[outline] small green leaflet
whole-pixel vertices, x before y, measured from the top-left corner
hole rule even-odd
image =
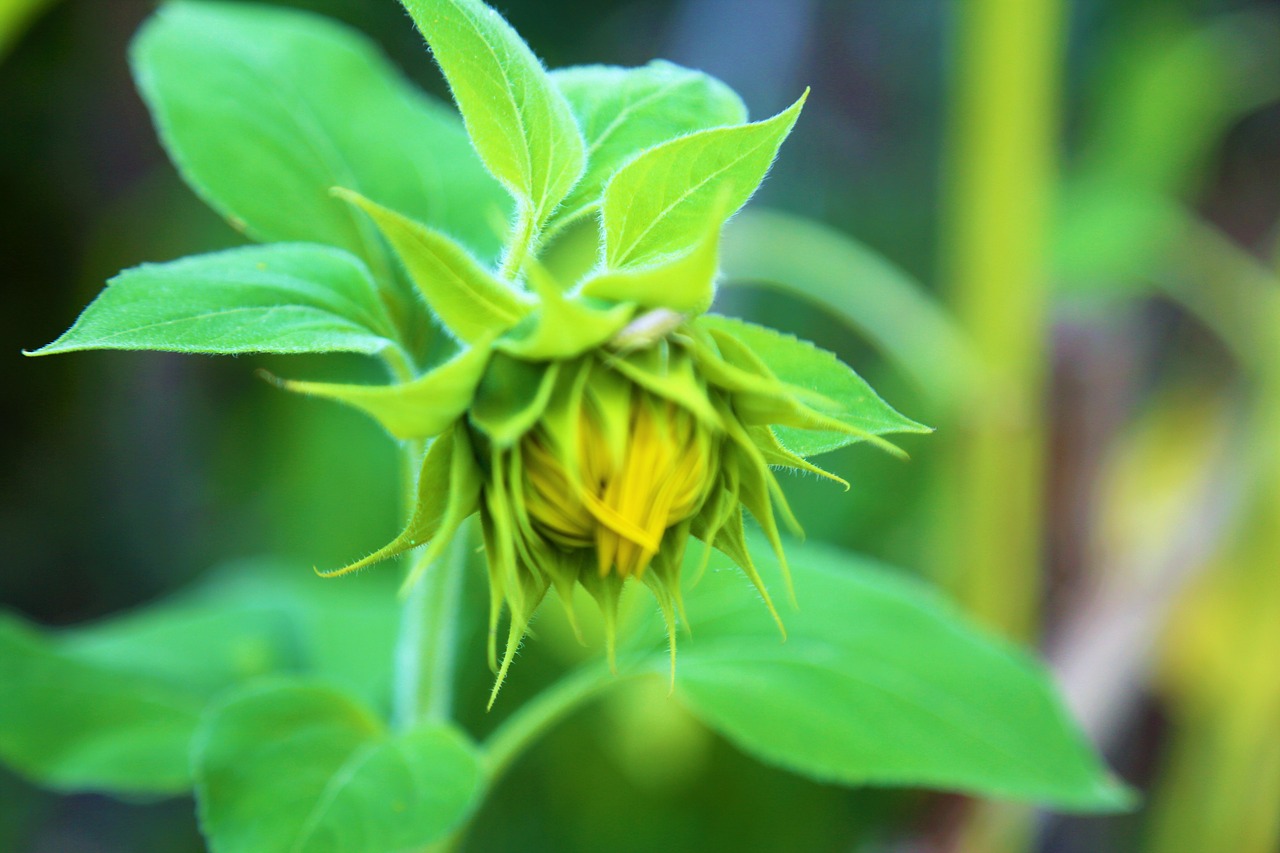
[[[373,713],[341,692],[300,681],[281,681],[244,688],[207,713],[193,745],[198,814],[213,853],[296,853],[313,850],[328,853],[367,853],[419,849],[437,839],[465,817],[477,797],[481,775],[474,747],[459,732],[443,726],[421,726],[402,734],[389,733]]]
[[[877,436],[898,433],[928,433],[932,430],[901,415],[878,396],[866,382],[834,355],[798,338],[747,322],[715,315],[705,315],[697,321],[705,328],[732,336],[743,344],[781,381],[815,395],[804,400],[819,412],[867,434]],[[773,429],[788,450],[805,457],[833,450],[855,442],[857,438],[840,432],[817,432],[780,426]]]
[[[781,145],[795,124],[808,92],[790,108],[771,119],[741,126],[710,129],[687,135],[645,151],[617,172],[605,190],[602,213],[606,266],[614,270],[647,266],[691,247],[705,232],[708,220],[716,216],[727,218],[747,202],[763,180]]]
[[[488,169],[512,192],[533,230],[540,229],[581,176],[586,163],[584,142],[568,105],[528,46],[496,12],[478,0],[402,0],[430,47],[449,84],[474,145]]]
[[[455,113],[409,85],[368,40],[356,32],[319,16],[265,5],[179,2],[167,4],[144,25],[133,45],[131,57],[136,81],[154,116],[163,143],[186,180],[202,198],[250,236],[263,241],[314,241],[344,248],[362,257],[379,277],[390,271],[386,252],[371,225],[357,211],[328,195],[333,186],[346,186],[456,237],[486,258],[496,255],[500,240],[491,222],[505,215],[510,202],[478,160]]]
[[[512,289],[495,277],[463,247],[447,236],[349,191],[339,189],[335,193],[367,213],[390,242],[422,296],[442,323],[462,341],[472,343],[509,329],[532,310],[532,306],[520,299]]]
[[[318,245],[282,244],[248,247],[133,268],[117,275],[64,335],[31,354],[42,355],[90,349],[145,350],[224,354],[254,352],[293,353],[342,351],[375,354],[397,346],[397,337],[364,263],[345,251]]]
[[[722,82],[702,72],[683,68],[658,59],[642,67],[583,66],[553,70],[551,78],[568,100],[587,143],[587,171],[553,217],[548,230],[558,230],[599,206],[606,183],[627,161],[648,148],[695,131],[746,122],[747,111],[738,95]]]
[[[681,642],[676,692],[697,716],[749,753],[812,778],[845,784],[927,787],[1044,804],[1066,810],[1122,810],[1131,804],[1131,793],[1105,770],[1067,713],[1048,673],[1025,653],[974,628],[923,585],[856,555],[811,543],[787,547],[800,609],[784,614],[788,638],[782,643],[771,617],[750,592],[748,581],[718,555],[703,579],[684,594],[694,633]],[[753,537],[749,543],[761,570],[777,579],[778,567],[767,546]],[[665,678],[666,655],[655,650],[650,665]]]

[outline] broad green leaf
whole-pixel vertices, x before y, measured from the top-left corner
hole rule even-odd
[[[397,607],[391,588],[351,581],[329,584],[318,581],[308,567],[255,561],[226,568],[208,585],[165,602],[74,629],[55,632],[40,630],[0,615],[0,677],[5,697],[0,703],[0,760],[43,785],[65,790],[106,792],[129,795],[171,795],[189,790],[189,743],[204,705],[219,692],[269,674],[287,673],[322,677],[376,703],[384,703],[390,691],[390,665],[397,624]]]
[[[34,629],[13,618],[0,615],[0,684],[4,685],[0,707],[0,759],[24,775],[50,788],[77,791],[107,791],[138,795],[176,794],[188,788],[188,744],[204,701],[196,692],[169,684],[164,680],[79,660]]]
[[[718,269],[721,224],[720,217],[713,216],[696,244],[686,252],[650,267],[617,271],[605,270],[585,281],[580,288],[583,296],[618,302],[628,302],[651,308],[666,308],[682,314],[701,314],[710,308],[715,296],[715,281]]]
[[[282,381],[282,387],[300,393],[336,400],[365,412],[373,417],[397,439],[429,438],[438,435],[461,417],[470,405],[491,354],[487,342],[481,342],[437,368],[410,382],[394,385],[361,385],[324,383],[300,381]]]
[[[340,190],[339,195],[368,214],[389,241],[433,312],[450,331],[463,341],[472,343],[509,329],[533,309],[520,299],[512,289],[496,278],[463,247],[447,236],[351,192]]]
[[[474,748],[459,732],[443,726],[422,726],[401,734],[391,734],[367,708],[329,687],[283,681],[242,690],[206,714],[192,749],[200,824],[214,853],[296,853],[303,850],[330,853],[369,853],[418,849],[438,838],[464,818],[477,798],[481,775]]]
[[[1069,810],[1116,810],[1129,805],[1129,792],[1106,771],[1068,715],[1048,673],[1024,652],[979,631],[920,584],[854,555],[813,544],[788,549],[800,609],[784,615],[789,638],[782,643],[771,618],[739,571],[719,556],[700,583],[686,592],[686,607],[695,630],[681,645],[676,692],[695,714],[752,755],[816,779],[846,784],[927,787],[1039,803]],[[754,546],[761,567],[776,575],[777,563]],[[652,666],[661,672],[665,656],[655,651]]]
[[[363,258],[378,277],[390,272],[390,263],[373,227],[359,212],[329,195],[332,186],[345,186],[455,237],[486,257],[496,254],[500,240],[490,222],[509,208],[501,187],[482,168],[455,113],[411,87],[364,36],[321,17],[271,6],[231,3],[174,2],[164,6],[142,29],[131,50],[135,77],[155,119],[161,138],[185,179],[202,198],[250,236],[263,241],[316,241],[348,249]]]
[[[701,326],[721,335],[727,335],[739,342],[780,381],[820,396],[803,400],[820,413],[858,431],[874,436],[898,433],[927,433],[931,430],[901,415],[881,399],[867,383],[834,355],[798,338],[747,322],[707,314],[698,321]],[[833,431],[814,432],[779,426],[774,430],[786,448],[802,456],[809,456],[843,447],[857,440],[855,436]]]
[[[598,207],[607,181],[631,158],[651,147],[697,130],[745,123],[748,111],[737,94],[724,83],[702,72],[683,68],[660,59],[638,68],[587,66],[559,69],[551,73],[552,80],[568,100],[587,143],[587,170],[553,217],[550,228],[559,229]]]
[[[391,692],[390,662],[397,629],[398,608],[392,586],[373,577],[329,583],[318,580],[309,565],[260,559],[233,563],[214,571],[209,581],[162,602],[58,634],[59,648],[85,663],[157,679],[208,698],[232,685],[265,675],[284,673],[322,677],[356,693],[370,703],[384,703]]]
[[[402,0],[430,47],[449,84],[474,145],[488,169],[513,193],[533,229],[538,231],[580,178],[585,165],[585,144],[566,100],[552,83],[543,66],[518,34],[493,10],[478,0]]]
[[[602,211],[606,266],[615,270],[646,266],[690,248],[706,233],[708,221],[715,216],[728,217],[745,204],[763,180],[782,143],[795,124],[808,92],[790,108],[771,119],[746,125],[706,130],[684,136],[645,151],[617,172],[605,190]]]
[[[879,349],[935,401],[946,402],[954,399],[976,372],[969,344],[956,324],[918,282],[866,246],[819,223],[777,211],[752,209],[744,211],[725,227],[721,250],[724,287],[742,283],[758,284],[795,296],[828,312]]]
[[[275,244],[270,246],[241,248],[159,264],[148,264],[120,273],[60,338],[32,354],[43,355],[89,349],[156,350],[192,353],[234,353],[257,352],[288,353],[347,351],[374,354],[397,346],[395,332],[364,264],[346,251],[310,244]]]

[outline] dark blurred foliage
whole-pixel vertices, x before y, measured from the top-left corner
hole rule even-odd
[[[5,393],[1,399],[0,604],[52,625],[92,619],[161,597],[230,558],[273,551],[320,565],[336,565],[386,539],[395,520],[393,449],[372,424],[335,406],[282,396],[253,374],[258,366],[295,375],[372,376],[360,360],[227,359],[110,353],[26,360],[19,353],[53,340],[119,268],[235,244],[239,238],[183,188],[161,149],[128,74],[127,41],[155,5],[145,0],[63,0],[50,5],[0,59],[0,351]],[[943,136],[950,94],[951,0],[503,0],[498,7],[551,66],[601,62],[630,65],[660,56],[716,74],[741,92],[755,117],[771,114],[812,84],[814,97],[757,202],[819,219],[873,247],[930,286],[936,277]],[[831,850],[923,850],[964,812],[962,803],[932,794],[839,790],[761,766],[698,728],[662,697],[627,695],[563,726],[516,767],[476,818],[470,851]],[[1219,377],[1231,368],[1217,341],[1185,314],[1158,300],[1101,325],[1063,316],[1056,348],[1050,595],[1070,587],[1080,562],[1072,517],[1087,486],[1071,478],[1163,371],[1177,369]],[[58,799],[0,773],[0,851],[173,853],[200,849],[189,802],[126,805],[90,795]],[[931,463],[929,444],[911,440],[911,466],[855,448],[830,462],[855,488],[837,501],[823,483],[799,480],[792,491],[812,535],[918,568],[921,502]],[[1280,110],[1270,107],[1235,125],[1217,145],[1197,198],[1203,214],[1247,246],[1271,236],[1280,203]],[[1280,3],[1242,0],[1079,0],[1070,6],[1065,158],[1087,123],[1099,65],[1117,50],[1117,38],[1178,9],[1199,16]],[[745,290],[730,305],[835,349],[905,413],[917,414],[923,405],[917,391],[839,324],[791,300]],[[440,96],[444,88],[407,17],[393,0],[287,0],[345,21],[372,35],[413,79]],[[1043,837],[1043,849],[1066,852],[1129,849],[1139,817],[1057,821]],[[1139,784],[1151,773],[1162,720],[1152,709],[1113,760]],[[556,663],[535,651],[523,655],[504,701],[516,702],[548,677]],[[1099,409],[1098,388],[1111,389],[1112,410]],[[474,690],[484,690],[487,676],[477,658]]]

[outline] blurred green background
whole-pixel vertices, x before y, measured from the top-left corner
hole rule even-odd
[[[507,0],[497,5],[549,64],[640,64],[658,56],[716,74],[742,93],[755,118],[777,112],[809,84],[814,96],[754,207],[731,227],[726,272],[747,286],[723,289],[720,307],[803,335],[839,353],[904,413],[939,427],[936,437],[906,441],[910,464],[855,447],[836,454],[829,467],[855,485],[845,496],[812,479],[787,484],[808,532],[937,580],[982,622],[1037,646],[1049,659],[1087,732],[1146,800],[1135,814],[1101,819],[1044,815],[926,792],[853,791],[812,783],[757,764],[693,723],[661,690],[628,690],[566,723],[511,773],[478,818],[468,851],[595,851],[1275,851],[1280,850],[1280,130],[1280,2],[1266,0]],[[0,0],[0,362],[3,366],[0,604],[52,625],[78,623],[159,598],[234,558],[280,553],[307,565],[338,565],[393,533],[395,451],[370,421],[320,402],[283,396],[253,375],[258,365],[294,376],[375,377],[359,359],[229,359],[109,353],[24,361],[18,351],[52,341],[119,268],[235,244],[240,238],[197,201],[166,161],[128,74],[126,43],[155,5],[147,0]],[[39,853],[199,851],[190,802],[138,803],[45,794],[0,769],[0,850]],[[367,31],[426,90],[444,89],[410,21],[393,0],[291,0]],[[572,654],[550,640],[523,656],[508,693],[514,703]],[[757,211],[763,207],[826,223],[824,228]]]

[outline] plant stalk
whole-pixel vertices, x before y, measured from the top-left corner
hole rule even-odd
[[[1029,642],[1037,632],[1042,556],[1046,437],[1044,410],[1049,358],[1047,248],[1055,170],[1064,15],[1062,0],[966,0],[959,6],[955,44],[955,111],[951,119],[948,200],[943,239],[944,274],[954,312],[972,343],[978,374],[939,435],[944,439],[938,565],[940,578],[970,614],[1005,635]],[[997,853],[1025,849],[1034,831],[1029,811],[978,804],[953,841],[952,850]]]
[[[972,341],[979,374],[972,393],[959,404],[947,444],[939,560],[943,581],[974,616],[1003,633],[1026,640],[1034,635],[1039,594],[1045,454],[1044,394],[1048,357],[1046,245],[1054,180],[1063,12],[1060,0],[968,0],[960,6],[956,42],[956,111],[952,118],[948,216],[944,232],[945,272],[955,313]]]

